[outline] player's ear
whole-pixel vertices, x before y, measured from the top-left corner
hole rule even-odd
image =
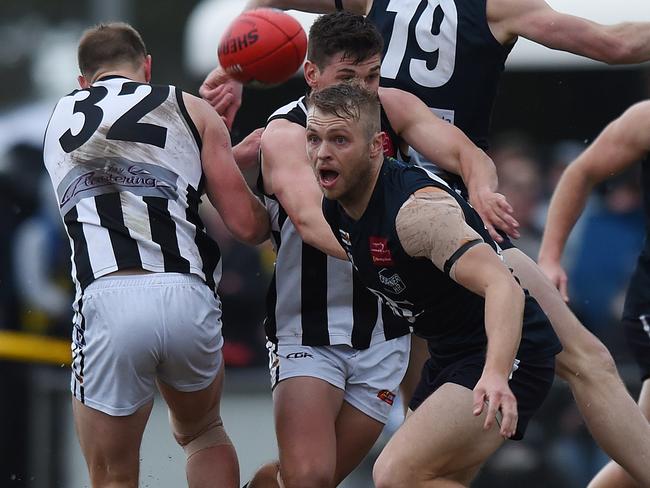
[[[320,71],[317,65],[309,60],[306,60],[304,66],[304,76],[306,81],[310,88],[315,89],[317,85],[319,76],[320,76]]]
[[[90,84],[83,75],[78,75],[77,79],[79,86],[83,89],[89,88]]]
[[[384,136],[383,132],[376,132],[372,137],[370,144],[370,156],[373,158],[377,157],[383,153],[383,142]]]
[[[149,54],[145,57],[144,68],[144,73],[146,82],[149,83],[151,79],[152,58],[150,54]]]

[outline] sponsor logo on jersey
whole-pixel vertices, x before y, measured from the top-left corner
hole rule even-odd
[[[388,269],[384,268],[378,274],[379,279],[382,284],[387,287],[390,288],[393,293],[398,294],[402,293],[406,288],[406,286],[400,276],[396,272],[389,276],[390,272]]]
[[[369,248],[373,263],[375,266],[388,267],[394,266],[394,263],[391,252],[389,247],[387,238],[373,236],[369,236]]]
[[[383,152],[384,156],[389,157],[396,157],[396,149],[394,144],[387,132],[383,131],[382,134],[382,140]]]
[[[391,391],[387,390],[382,390],[378,392],[377,396],[379,399],[392,406],[394,402],[395,396]]]

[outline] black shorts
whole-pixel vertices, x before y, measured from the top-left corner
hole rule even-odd
[[[627,342],[633,353],[641,372],[641,381],[644,381],[650,377],[650,313],[638,319],[623,319],[622,323]]]
[[[511,439],[516,440],[522,440],[529,421],[542,404],[550,390],[554,378],[555,366],[555,355],[547,358],[537,359],[533,361],[521,361],[509,380],[509,385],[517,400],[518,422],[515,434]],[[434,392],[445,383],[452,383],[460,385],[472,390],[481,376],[485,362],[485,354],[475,354],[459,360],[441,369],[436,367],[434,362],[429,357],[423,368],[420,381],[410,402],[409,406],[413,411]]]

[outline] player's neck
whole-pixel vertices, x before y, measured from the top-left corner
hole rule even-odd
[[[99,80],[110,76],[115,77],[123,77],[137,82],[146,83],[146,80],[143,74],[139,71],[135,71],[127,69],[107,69],[105,70],[100,70],[93,78],[91,84]]]
[[[375,160],[371,160],[369,170],[349,194],[339,200],[340,203],[347,215],[354,220],[359,220],[363,215],[367,208],[376,186],[383,161],[383,156]]]

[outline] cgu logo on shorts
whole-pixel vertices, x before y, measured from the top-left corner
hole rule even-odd
[[[309,358],[313,358],[313,355],[309,353],[305,352],[293,352],[295,353],[291,353],[286,356],[287,359],[296,359]]]
[[[387,390],[382,390],[378,392],[377,396],[379,399],[392,406],[394,402],[395,396],[391,391]]]

